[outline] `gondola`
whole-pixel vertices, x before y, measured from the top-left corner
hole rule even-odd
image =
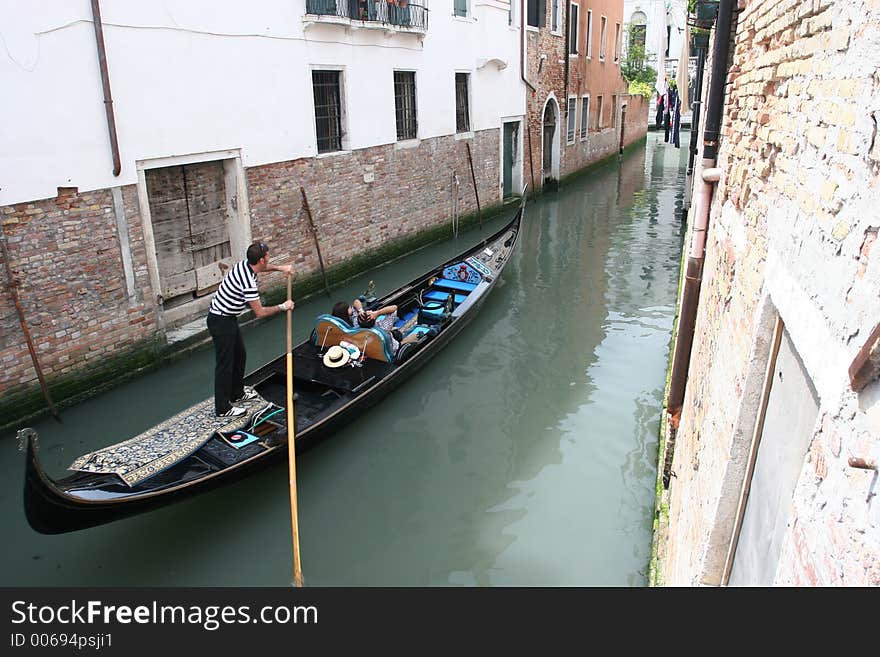
[[[141,513],[243,478],[287,455],[286,397],[286,353],[245,376],[245,383],[259,394],[246,404],[248,413],[238,418],[215,418],[212,398],[204,400],[135,437],[76,458],[69,468],[74,474],[53,481],[39,463],[36,431],[20,429],[19,440],[26,453],[24,508],[30,527],[43,534],[57,534],[79,530]],[[512,220],[494,235],[383,297],[366,299],[368,310],[395,303],[398,307],[396,326],[404,338],[395,352],[386,332],[375,328],[355,329],[331,315],[319,315],[309,338],[293,348],[295,443],[297,454],[357,417],[420,369],[475,317],[499,278],[517,244],[524,208],[524,198]],[[337,367],[334,357],[349,361]]]

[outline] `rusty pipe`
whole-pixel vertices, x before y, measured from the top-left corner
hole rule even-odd
[[[521,0],[521,13],[520,17],[521,27],[521,41],[520,45],[521,72],[521,77],[524,83],[535,93],[536,89],[527,79],[525,70],[526,64],[525,52],[526,26],[527,22],[526,15],[526,0]]]
[[[119,176],[121,169],[121,165],[110,84],[107,64],[100,9],[99,0],[91,0],[93,19],[103,91],[103,98],[113,161],[113,176]]]
[[[864,469],[878,471],[878,466],[875,461],[862,458],[858,457],[848,457],[848,466],[859,469]]]
[[[711,201],[715,183],[720,179],[720,170],[715,168],[723,109],[723,98],[728,69],[728,60],[734,0],[720,0],[719,10],[714,43],[712,70],[705,121],[702,167],[702,174],[695,180],[693,211],[694,221],[683,286],[669,390],[666,402],[668,415],[675,416],[680,412],[684,399],[691,354],[695,332],[695,325],[700,292]]]

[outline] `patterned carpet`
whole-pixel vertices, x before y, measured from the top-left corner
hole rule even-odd
[[[131,439],[84,455],[78,458],[69,466],[69,470],[94,473],[117,474],[127,485],[131,487],[168,468],[190,455],[207,442],[216,431],[230,432],[242,428],[248,424],[253,413],[269,404],[259,394],[254,400],[239,404],[248,410],[243,416],[227,418],[215,416],[213,398],[206,399],[175,415],[162,423]]]

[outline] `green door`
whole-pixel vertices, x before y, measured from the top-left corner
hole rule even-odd
[[[514,194],[513,183],[513,170],[515,165],[517,140],[519,124],[514,122],[504,124],[503,141],[503,156],[502,160],[503,176],[503,197],[508,198]]]

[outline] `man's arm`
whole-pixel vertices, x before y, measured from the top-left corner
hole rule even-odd
[[[289,276],[291,276],[293,272],[292,269],[292,265],[284,265],[278,266],[270,263],[266,267],[266,271],[277,271],[282,272]]]
[[[248,302],[256,317],[261,318],[271,316],[280,312],[293,309],[295,305],[293,301],[286,301],[278,305],[266,307],[262,305],[261,301],[259,299]]]

